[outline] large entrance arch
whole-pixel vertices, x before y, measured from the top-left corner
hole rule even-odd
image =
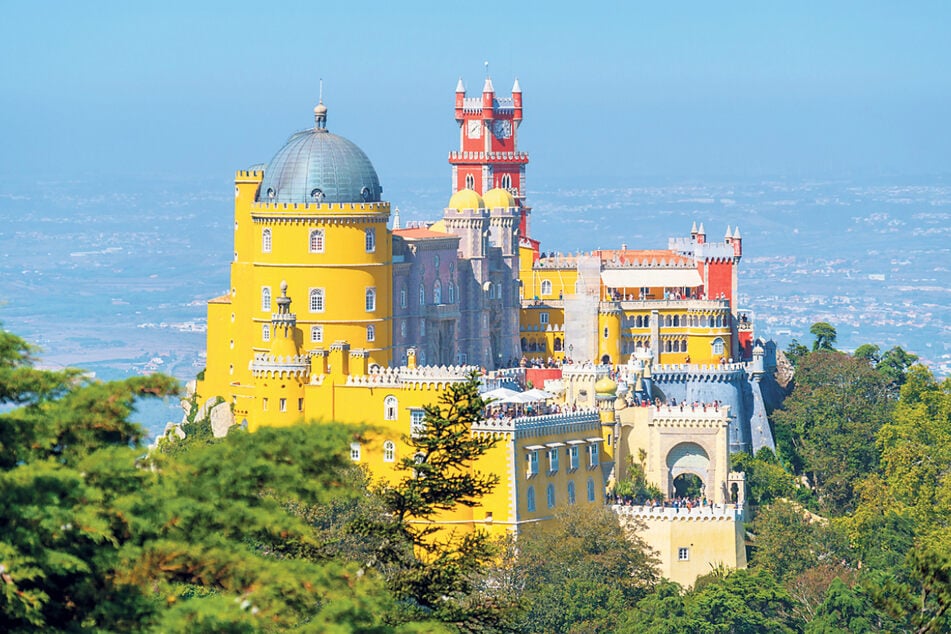
[[[702,446],[694,442],[681,442],[672,447],[668,453],[666,458],[668,490],[667,494],[671,497],[679,496],[675,485],[681,476],[693,476],[699,479],[701,484],[701,491],[705,490],[712,477],[710,470],[711,464],[709,454]],[[687,487],[685,478],[681,478],[682,482],[681,489]]]

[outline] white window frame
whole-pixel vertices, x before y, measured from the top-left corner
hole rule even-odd
[[[365,231],[365,249],[367,253],[371,253],[375,252],[376,248],[376,233],[374,228],[366,228]]]
[[[371,324],[366,327],[366,338],[367,342],[375,342],[375,326]]]
[[[311,253],[323,253],[325,249],[325,234],[323,229],[312,229],[309,235],[309,242],[308,246]]]
[[[689,547],[678,547],[678,561],[690,561],[689,552]]]
[[[413,438],[418,438],[422,436],[425,431],[425,411],[420,408],[410,408],[410,436]]]
[[[433,286],[433,303],[437,305],[442,303],[442,289],[440,279],[435,279]]]
[[[309,291],[309,310],[313,313],[321,313],[325,311],[326,307],[326,297],[324,288],[311,288]]]
[[[556,504],[555,489],[554,484],[550,483],[547,486],[546,495],[548,508],[554,508]]]
[[[311,343],[323,343],[323,325],[312,325],[311,328]]]
[[[577,445],[573,445],[568,448],[568,454],[569,470],[573,471],[579,469],[579,453]]]
[[[542,280],[541,285],[541,295],[544,296],[551,295],[553,291],[553,286],[551,280]]]
[[[362,453],[361,443],[357,442],[351,442],[350,445],[350,457],[351,461],[356,462],[360,462]]]
[[[270,324],[262,324],[262,340],[265,342],[269,342],[271,338]]]
[[[448,304],[455,304],[455,286],[451,280],[448,284]]]
[[[400,290],[400,308],[407,308],[407,290],[404,285]]]
[[[374,312],[376,309],[376,287],[367,287],[365,290],[365,312]]]
[[[391,463],[395,461],[395,451],[396,447],[394,441],[386,440],[383,446],[383,458],[384,462]]]
[[[272,236],[270,228],[264,228],[262,232],[262,253],[270,253],[272,248]]]
[[[545,325],[549,324],[549,313],[547,312],[540,312],[539,315],[539,322],[541,325]]]
[[[568,504],[573,506],[576,502],[576,491],[574,481],[569,481],[567,485],[567,496]]]
[[[712,353],[715,355],[720,355],[724,354],[725,347],[725,343],[723,339],[718,337],[712,341]]]
[[[270,287],[264,286],[261,290],[261,310],[264,312],[271,312],[271,291]]]
[[[588,454],[589,468],[593,469],[599,466],[599,443],[590,443],[587,448]]]
[[[279,411],[282,412],[286,412],[287,410],[287,399],[285,398],[280,398],[279,401]]]
[[[547,452],[548,464],[549,469],[548,470],[550,474],[558,472],[559,468],[559,448],[555,447],[556,448],[549,448]]]
[[[526,457],[527,465],[527,477],[532,477],[538,474],[538,450],[532,450],[527,453]]]
[[[407,336],[407,323],[405,320],[400,322],[400,334],[401,338],[406,338]]]
[[[390,421],[394,421],[398,419],[398,399],[393,395],[387,395],[384,400],[384,420]]]

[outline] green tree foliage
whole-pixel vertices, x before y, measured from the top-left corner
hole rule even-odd
[[[615,514],[606,507],[590,507],[570,506],[558,514],[555,522],[529,525],[518,537],[518,557],[514,567],[511,591],[518,594],[527,610],[520,632],[606,632],[616,630],[619,617],[650,592],[658,579],[657,561],[647,545],[635,533],[636,526],[623,527]]]
[[[848,542],[843,532],[837,529],[825,520],[808,512],[798,504],[783,500],[778,500],[760,510],[750,528],[754,532],[755,537],[751,568],[764,569],[781,582],[787,582],[809,569],[824,563],[847,561],[850,556]]]
[[[664,495],[660,488],[655,484],[647,481],[645,470],[646,452],[641,448],[638,462],[634,462],[633,457],[628,458],[627,476],[615,483],[614,493],[620,496],[633,499],[636,503],[641,504],[648,500],[664,500]]]
[[[787,358],[793,366],[797,366],[800,360],[808,354],[809,350],[806,346],[799,342],[799,340],[794,338],[789,344],[785,350],[785,354]]]
[[[859,478],[878,469],[879,455],[875,442],[878,431],[890,414],[892,405],[886,380],[865,361],[840,352],[822,350],[809,354],[801,360],[796,372],[795,387],[781,409],[772,413],[782,453],[791,457],[791,462],[806,475],[819,500],[821,508],[834,514],[845,514],[855,505],[854,487]]]
[[[768,504],[780,498],[790,498],[796,495],[797,489],[794,476],[780,464],[775,454],[769,449],[764,447],[758,451],[755,458],[744,452],[735,453],[731,457],[731,464],[733,469],[745,473],[748,490],[747,499],[748,503],[757,506]]]
[[[641,602],[627,617],[627,622],[617,631],[632,634],[691,633],[758,634],[763,632],[790,633],[800,631],[803,624],[793,613],[794,602],[785,589],[765,570],[752,571],[737,570],[728,572],[716,572],[698,580],[693,589],[681,597],[676,594],[674,585],[663,585],[658,592]]]
[[[450,624],[463,631],[495,631],[506,628],[515,613],[515,600],[503,595],[485,574],[498,550],[483,530],[457,535],[428,522],[439,512],[452,509],[459,505],[471,507],[478,505],[482,496],[492,491],[498,481],[498,475],[482,473],[473,468],[475,462],[496,444],[494,436],[472,434],[472,425],[481,420],[486,403],[479,394],[479,377],[473,373],[466,382],[450,385],[436,403],[424,406],[424,431],[405,439],[412,452],[401,460],[400,467],[404,475],[396,484],[382,484],[375,488],[385,512],[374,517],[365,515],[355,519],[351,528],[376,545],[375,560],[384,571],[388,586],[400,601],[399,610],[390,617],[395,622],[427,618]]]
[[[812,348],[813,351],[824,350],[834,350],[834,346],[837,336],[836,330],[832,325],[827,322],[816,322],[810,328],[810,332],[815,338]]]
[[[848,586],[839,578],[834,578],[823,601],[819,606],[814,616],[805,627],[806,634],[837,634],[843,632],[858,634],[879,631],[876,625],[876,619],[870,617],[868,601],[861,593]]]

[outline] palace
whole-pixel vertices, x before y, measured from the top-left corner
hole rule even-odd
[[[623,478],[638,459],[650,480],[674,498],[677,478],[689,474],[700,480],[706,504],[693,515],[630,506],[618,512],[647,520],[653,545],[665,554],[665,575],[688,584],[713,561],[742,567],[742,475],[729,471],[729,452],[773,446],[760,385],[770,351],[754,340],[751,316],[737,309],[737,268],[743,253],[740,230],[728,228],[721,242],[708,241],[702,223],[661,250],[621,249],[572,255],[544,251],[530,233],[531,208],[526,204],[525,174],[529,156],[518,148],[518,131],[523,119],[522,91],[516,79],[509,98],[497,97],[488,78],[479,97],[469,98],[461,79],[455,91],[455,118],[459,126],[459,150],[449,152],[453,189],[440,219],[403,228],[386,200],[374,166],[358,146],[328,130],[328,110],[321,101],[314,110],[314,125],[292,135],[266,165],[236,172],[234,242],[230,292],[208,302],[207,366],[194,389],[221,434],[231,423],[256,428],[322,420],[372,424],[373,431],[354,440],[349,455],[379,478],[395,478],[394,467],[410,448],[405,440],[423,429],[423,405],[436,403],[447,386],[482,371],[486,388],[530,383],[553,390],[543,401],[501,402],[473,431],[500,439],[477,468],[499,474],[502,483],[479,507],[449,512],[438,521],[457,530],[517,530],[523,523],[549,519],[565,504],[605,504],[607,486]],[[690,551],[693,541],[707,545]]]

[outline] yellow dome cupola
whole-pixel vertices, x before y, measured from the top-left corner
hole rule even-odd
[[[485,209],[485,203],[482,197],[476,191],[469,189],[461,189],[452,196],[447,207],[457,211]]]
[[[483,198],[486,209],[509,208],[517,207],[515,199],[511,193],[505,189],[501,188],[495,188],[486,192]]]

